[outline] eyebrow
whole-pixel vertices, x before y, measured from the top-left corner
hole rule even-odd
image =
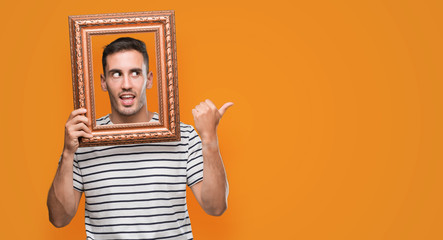
[[[134,68],[129,70],[132,72],[142,72],[142,69],[140,68]]]
[[[122,70],[118,69],[111,69],[107,71],[109,72],[107,73],[122,72]],[[140,72],[143,70],[140,68],[134,68],[130,69],[130,72]]]
[[[111,69],[107,71],[109,72],[107,73],[123,72],[119,69]]]

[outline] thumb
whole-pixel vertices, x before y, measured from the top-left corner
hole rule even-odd
[[[233,105],[235,103],[229,102],[227,103],[226,103],[218,110],[221,116],[223,116],[227,109]]]

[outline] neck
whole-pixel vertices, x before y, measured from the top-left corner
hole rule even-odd
[[[116,111],[112,110],[112,112],[110,115],[110,119],[113,124],[125,124],[134,123],[149,122],[152,118],[154,114],[155,113],[148,111],[145,107],[144,109],[133,115],[127,116],[116,113]]]

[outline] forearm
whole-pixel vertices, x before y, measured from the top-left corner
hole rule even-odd
[[[203,155],[203,181],[193,186],[193,190],[200,204],[207,214],[220,216],[227,208],[228,184],[225,171],[219,149],[217,134],[217,127],[220,120],[223,115],[228,108],[234,104],[230,102],[226,103],[219,109],[208,99],[195,107],[192,111],[194,118],[195,126],[201,138]]]
[[[66,154],[64,153],[58,167],[57,171],[50,189],[48,195],[47,204],[49,213],[49,217],[52,224],[57,227],[62,227],[68,224],[74,216],[76,212],[78,204],[76,197],[75,191],[73,188],[73,154]]]
[[[217,135],[215,134],[210,136],[206,136],[202,138],[202,146],[204,166],[203,173],[203,178],[201,192],[201,199],[204,210],[209,214],[219,216],[227,209],[227,200],[229,189],[226,174],[220,153],[218,143]]]

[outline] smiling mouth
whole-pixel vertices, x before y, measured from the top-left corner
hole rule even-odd
[[[120,98],[119,96],[121,102],[123,106],[132,106],[134,103],[135,96],[131,94],[122,94],[121,96],[120,94]]]

